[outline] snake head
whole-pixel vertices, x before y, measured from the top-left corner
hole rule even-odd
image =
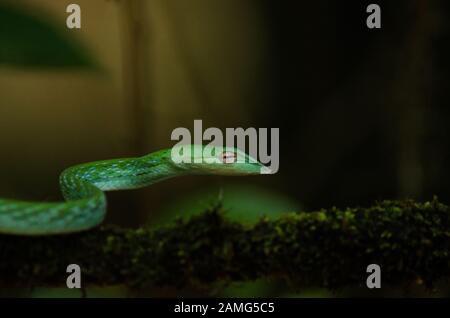
[[[178,145],[172,148],[171,155],[171,159],[178,168],[197,174],[235,175],[246,175],[269,174],[271,170],[246,153],[238,148],[232,147],[193,145]]]

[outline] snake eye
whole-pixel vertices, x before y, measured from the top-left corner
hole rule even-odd
[[[219,157],[222,163],[228,164],[229,163],[235,163],[237,160],[237,154],[234,152],[223,152]]]

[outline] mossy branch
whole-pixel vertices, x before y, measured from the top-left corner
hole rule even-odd
[[[195,285],[209,286],[216,282],[243,281],[264,277],[284,278],[295,287],[319,286],[333,288],[365,284],[367,264],[375,263],[381,266],[383,283],[395,285],[414,282],[430,285],[450,276],[450,208],[435,199],[431,202],[417,203],[410,201],[385,201],[368,208],[331,209],[312,212],[290,213],[275,220],[262,219],[252,226],[246,226],[229,220],[220,209],[212,209],[188,220],[180,220],[170,225],[152,229],[122,229],[114,227],[101,227],[95,230],[72,235],[41,237],[0,236],[0,287],[15,286],[65,286],[67,265],[74,263],[81,265],[84,285],[98,285],[121,284],[137,288],[160,285],[182,287]]]

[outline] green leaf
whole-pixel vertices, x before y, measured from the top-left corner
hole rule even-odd
[[[47,68],[69,68],[77,67],[92,68],[94,64],[87,51],[74,37],[70,35],[65,25],[57,26],[43,19],[37,17],[16,6],[12,6],[4,4],[0,4],[0,66],[5,65],[20,67]]]

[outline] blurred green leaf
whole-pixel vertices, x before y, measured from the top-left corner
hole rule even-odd
[[[28,13],[25,9],[5,4],[0,4],[0,65],[8,65],[21,67],[48,68],[85,67],[93,67],[94,65],[85,48],[70,36],[64,24],[58,27],[45,20],[38,18],[33,15]]]
[[[273,296],[276,284],[262,279],[257,280],[248,282],[233,282],[223,290],[221,292],[219,295],[221,297],[237,297],[248,298],[265,297],[269,297]]]
[[[270,219],[274,219],[285,213],[295,211],[301,210],[300,204],[293,199],[275,191],[251,185],[232,184],[228,184],[220,188],[210,188],[204,189],[178,197],[176,201],[169,203],[161,209],[161,214],[153,219],[154,224],[159,224],[173,221],[177,217],[187,218],[200,213],[206,209],[216,204],[220,201],[226,212],[226,216],[230,219],[239,222],[251,224],[263,217]]]

